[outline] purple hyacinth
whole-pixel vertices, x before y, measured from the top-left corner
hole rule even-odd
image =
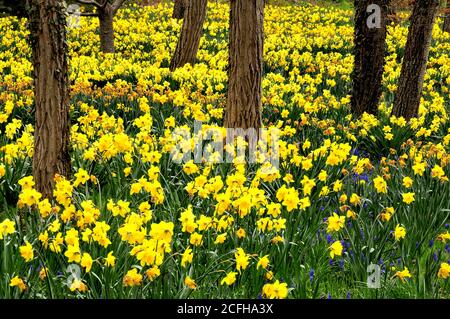
[[[433,259],[434,261],[438,261],[438,255],[435,253],[433,253]]]
[[[314,275],[315,275],[314,269],[311,268],[309,274],[310,283],[312,283],[314,279]]]
[[[328,243],[329,244],[334,241],[331,235],[327,234],[326,239]]]
[[[344,270],[344,259],[340,259],[338,263],[341,270]]]

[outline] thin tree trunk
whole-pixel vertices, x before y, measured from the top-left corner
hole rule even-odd
[[[359,116],[366,112],[372,114],[376,114],[378,110],[378,105],[382,91],[382,78],[385,59],[385,45],[387,30],[386,26],[387,20],[388,5],[387,0],[355,0],[355,21],[354,44],[354,53],[353,90],[351,100],[352,111],[355,115]],[[368,26],[368,20],[372,14],[366,10],[370,4],[377,4],[381,9],[381,16],[379,20],[379,25],[372,25]],[[373,23],[372,19],[369,23]]]
[[[71,167],[69,148],[70,120],[69,115],[69,90],[66,33],[66,16],[61,1],[55,0],[31,0],[29,25],[34,69],[35,119],[35,125],[33,167],[33,174],[37,189],[46,198],[51,198],[54,185],[54,178],[57,173],[66,177],[70,177]]]
[[[224,117],[224,126],[228,128],[254,129],[258,132],[261,126],[262,90],[261,85],[262,81],[263,59],[263,40],[264,0],[231,0],[230,11],[229,52],[229,72],[227,105]]]
[[[108,4],[103,8],[97,8],[97,12],[99,20],[100,26],[100,43],[101,51],[105,53],[115,53],[114,32],[114,28],[113,23],[115,12],[114,14],[113,5]]]
[[[190,1],[188,0],[175,0],[174,2],[174,6],[173,11],[172,18],[177,19],[182,19],[184,16],[184,14],[186,6],[186,1]]]
[[[193,64],[195,63],[201,37],[203,33],[203,24],[206,16],[207,0],[189,0],[185,9],[183,24],[181,32],[174,55],[173,56],[170,65],[170,70],[173,71],[177,68],[181,67],[188,63]]]
[[[398,88],[396,94],[392,114],[398,117],[402,116],[407,119],[417,116],[421,98],[424,79],[432,37],[432,31],[435,18],[440,3],[436,0],[416,0],[410,20],[410,24],[408,34]]]
[[[450,33],[450,0],[447,0],[447,6],[445,14],[443,27],[443,31],[445,31]]]

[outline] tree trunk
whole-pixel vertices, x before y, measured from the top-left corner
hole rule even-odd
[[[97,8],[97,12],[99,20],[100,26],[100,41],[101,51],[105,53],[115,53],[114,34],[114,29],[113,22],[115,13],[111,4],[107,4],[104,8]]]
[[[188,63],[193,64],[195,63],[201,37],[203,33],[203,24],[206,16],[207,0],[189,0],[185,9],[183,24],[181,32],[174,55],[173,56],[170,65],[170,70],[173,71],[177,68],[181,67]]]
[[[421,98],[424,79],[432,37],[432,31],[435,18],[440,3],[436,0],[416,0],[410,20],[410,24],[408,34],[403,61],[398,87],[395,98],[392,114],[398,117],[401,116],[408,120],[413,117],[417,116]]]
[[[173,11],[172,18],[177,19],[181,19],[184,17],[185,7],[186,9],[186,4],[185,2],[189,0],[175,0],[174,2],[174,6]]]
[[[399,18],[397,14],[397,9],[391,0],[389,0],[387,6],[387,11],[386,24],[389,25],[392,23],[397,24],[399,23]]]
[[[36,188],[46,198],[51,198],[54,185],[55,173],[66,177],[70,177],[71,167],[69,148],[70,120],[69,115],[69,89],[66,35],[66,16],[61,1],[55,0],[30,0],[30,15],[29,24],[34,70],[35,122],[33,172]]]
[[[382,78],[385,59],[385,45],[387,30],[386,26],[387,20],[388,5],[387,0],[355,0],[355,20],[354,43],[354,59],[353,82],[353,90],[351,100],[352,111],[355,115],[359,116],[366,112],[372,114],[376,114],[378,110],[378,105],[382,91]],[[372,12],[367,13],[367,9],[370,4],[377,4],[381,9],[381,17],[377,20],[372,20],[371,16]],[[368,23],[374,23],[375,21],[380,25],[368,25]]]
[[[449,32],[450,34],[450,0],[447,0],[447,7],[445,13],[443,28],[443,31]]]
[[[231,0],[230,11],[229,52],[229,66],[228,92],[227,105],[224,117],[224,126],[228,128],[255,129],[258,133],[261,126],[262,88],[263,52],[264,30],[263,32],[264,9],[264,0]]]

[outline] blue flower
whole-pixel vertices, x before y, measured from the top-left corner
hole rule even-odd
[[[334,241],[331,235],[327,234],[326,239],[328,243],[329,244]]]
[[[344,259],[340,259],[338,264],[339,264],[340,269],[343,270],[344,270]]]
[[[315,275],[314,269],[311,268],[311,269],[309,273],[309,277],[311,284],[314,279],[314,275]]]
[[[343,240],[340,241],[342,246],[343,246],[343,252],[346,252],[347,250],[347,246],[345,241]]]
[[[434,261],[438,261],[438,257],[436,253],[433,253],[433,259]]]
[[[367,182],[369,181],[368,175],[365,173],[362,174],[358,177],[360,178],[358,179],[363,180]]]

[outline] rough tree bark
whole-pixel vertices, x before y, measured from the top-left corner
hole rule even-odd
[[[111,4],[107,3],[102,7],[97,7],[97,12],[99,20],[100,34],[100,43],[101,51],[105,53],[115,53],[114,31],[113,20],[116,12]]]
[[[264,0],[231,0],[230,11],[229,52],[229,71],[227,105],[224,116],[224,126],[228,128],[240,128],[245,129],[254,128],[258,133],[261,126],[262,90],[261,85],[262,81],[263,59],[263,40]]]
[[[422,93],[423,84],[432,37],[432,31],[435,18],[439,5],[439,0],[416,0],[410,20],[410,23],[401,72],[397,91],[395,96],[392,114],[398,117],[402,116],[407,119],[417,116],[419,106]]]
[[[351,100],[352,111],[356,116],[360,116],[365,112],[372,114],[376,114],[378,110],[378,105],[382,91],[382,78],[385,59],[385,45],[387,30],[387,26],[388,0],[355,0],[355,20],[354,43],[354,58],[353,83],[353,90]],[[372,4],[378,5],[381,9],[381,18],[377,21],[369,21],[369,23],[379,22],[379,25],[368,25],[368,18],[371,20],[372,11],[367,12],[367,7]]]
[[[172,18],[177,19],[182,19],[184,16],[184,14],[186,6],[186,1],[190,1],[188,0],[175,0],[174,2],[174,6],[173,11]]]
[[[450,34],[450,0],[447,0],[447,7],[445,13],[443,28],[443,31],[449,32]]]
[[[69,147],[70,120],[69,115],[69,89],[66,34],[66,17],[62,2],[57,0],[29,0],[30,7],[29,15],[30,40],[32,48],[32,55],[34,70],[35,122],[33,169],[33,174],[37,189],[46,198],[51,198],[54,185],[55,173],[69,178],[71,170]]]
[[[206,14],[207,0],[188,0],[184,13],[184,18],[180,36],[173,56],[170,65],[170,70],[173,71],[177,68],[181,67],[188,63],[193,64],[195,63],[201,37],[203,33],[203,26]]]

